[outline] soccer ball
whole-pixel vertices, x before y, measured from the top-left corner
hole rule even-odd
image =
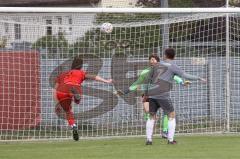
[[[113,29],[113,25],[111,23],[105,22],[107,23],[103,23],[101,26],[100,30],[105,33],[111,33]]]

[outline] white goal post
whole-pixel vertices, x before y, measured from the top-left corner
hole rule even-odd
[[[175,49],[177,54],[176,63],[188,73],[207,78],[207,85],[195,81],[188,87],[184,87],[174,84],[171,96],[176,112],[177,126],[176,133],[181,134],[240,133],[240,72],[240,37],[240,8],[234,8],[66,8],[16,7],[0,7],[0,73],[0,131],[0,140],[59,139],[71,138],[71,132],[64,117],[62,110],[58,110],[58,106],[54,98],[54,78],[60,73],[69,69],[73,58],[78,55],[82,56],[84,62],[83,69],[92,74],[97,74],[105,78],[112,78],[116,83],[110,85],[89,81],[83,82],[83,96],[80,104],[72,104],[78,126],[80,138],[91,137],[132,136],[145,134],[145,122],[143,118],[143,110],[140,92],[133,92],[125,96],[117,96],[113,92],[119,89],[124,90],[136,79],[140,71],[148,66],[148,56],[156,52],[161,58],[165,48],[170,47]],[[112,33],[108,33],[100,31],[101,24],[107,22],[111,23],[113,27]],[[159,121],[156,125],[155,134],[159,134],[161,129],[161,116],[163,112],[159,111]]]

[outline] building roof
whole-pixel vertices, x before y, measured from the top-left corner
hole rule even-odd
[[[55,7],[60,6],[64,7],[71,6],[89,6],[89,5],[98,3],[102,0],[0,0],[0,7],[40,7],[44,7],[44,6],[48,7],[55,6]],[[200,0],[202,1],[196,0],[192,0],[194,7],[220,7],[224,5],[225,5],[225,0]],[[144,0],[136,0],[139,1],[143,1],[144,3],[148,1]],[[176,1],[176,2],[180,2],[184,0],[178,0],[180,1]],[[151,1],[155,1],[153,0],[148,0]],[[112,1],[110,0],[109,0],[110,2]],[[116,3],[116,0],[115,1]]]
[[[94,3],[97,3],[101,0],[8,0],[0,0],[0,7],[33,7],[54,6],[69,6],[80,5],[78,6],[90,5]]]

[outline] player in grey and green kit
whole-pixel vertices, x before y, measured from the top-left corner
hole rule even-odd
[[[183,78],[191,80],[199,80],[203,82],[206,82],[206,80],[198,76],[190,75],[185,72],[177,65],[176,64],[174,60],[175,58],[175,50],[171,48],[169,48],[165,50],[164,55],[164,61],[162,61],[153,65],[150,72],[146,78],[148,83],[147,87],[144,93],[147,97],[148,95],[149,107],[150,118],[151,119],[146,122],[146,139],[147,137],[146,145],[152,145],[152,139],[153,131],[155,123],[156,114],[159,108],[164,109],[162,110],[168,114],[168,134],[167,138],[168,140],[168,144],[175,144],[177,143],[174,139],[175,130],[176,126],[175,114],[174,107],[171,101],[170,94],[170,92],[172,88],[172,82],[175,75],[177,75]]]
[[[148,86],[147,77],[148,77],[151,70],[151,67],[149,67],[141,71],[141,72],[137,80],[126,90],[122,92],[123,91],[118,91],[118,94],[123,95],[130,93],[128,92],[137,91],[144,91],[146,90]],[[162,120],[162,138],[167,138],[168,128],[168,118],[167,113],[164,112],[164,114]],[[144,114],[144,118],[146,121],[150,119],[149,108],[149,104],[148,99],[147,97],[143,95],[143,100]],[[151,66],[152,66],[160,61],[159,57],[156,55],[154,54],[149,57],[149,62]],[[185,82],[178,76],[174,76],[174,81],[178,84],[185,85],[189,84],[189,81],[185,81]]]

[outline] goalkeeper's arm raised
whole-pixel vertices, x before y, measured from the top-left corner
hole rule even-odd
[[[123,91],[117,90],[118,94],[123,95],[127,94],[131,92],[139,90],[144,91],[146,86],[150,83],[146,82],[147,77],[148,77],[151,70],[151,67],[148,68],[144,69],[140,74],[137,80],[131,84],[131,86],[127,89]],[[174,79],[174,81],[178,84],[183,85],[185,84],[182,78],[176,75],[175,75],[173,79]]]
[[[139,90],[142,84],[143,85],[144,83],[147,76],[148,78],[148,75],[150,71],[151,68],[150,67],[145,69],[140,73],[140,74],[137,80],[131,84],[131,86],[127,89],[123,91],[119,90],[117,91],[119,95],[124,95],[129,93],[133,91]]]

